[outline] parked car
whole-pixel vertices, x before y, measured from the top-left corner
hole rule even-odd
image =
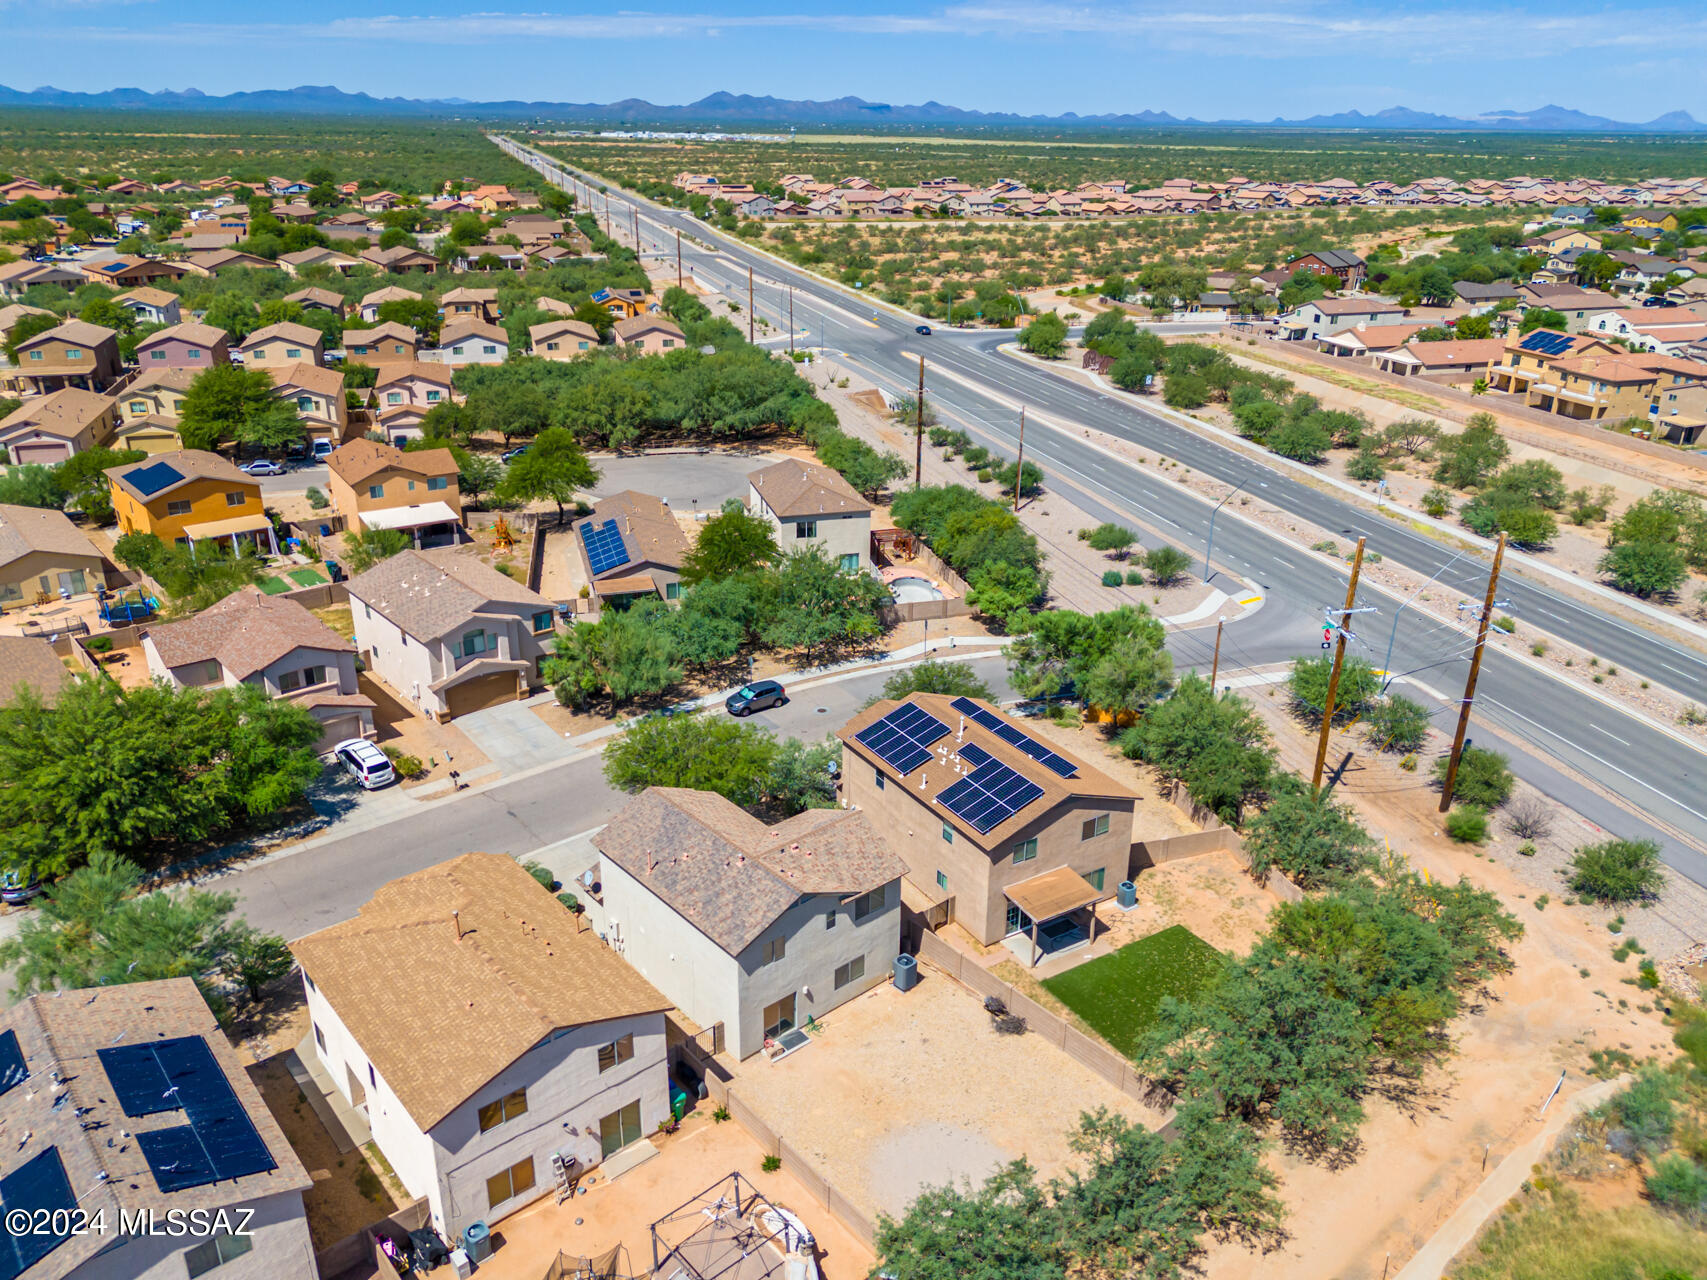
[[[530,446],[523,445],[506,451],[501,454],[501,462],[508,463],[516,458],[525,454],[529,451]]]
[[[242,465],[239,469],[246,474],[252,476],[277,476],[285,474],[285,468],[276,462],[265,458],[253,460]]]
[[[781,705],[788,701],[785,687],[780,682],[773,680],[760,680],[749,684],[732,694],[726,699],[725,708],[732,715],[743,716],[755,711]]]
[[[389,760],[379,748],[367,740],[356,738],[338,743],[333,750],[334,757],[364,789],[373,790],[388,785],[396,780],[396,774]]]
[[[932,333],[932,327],[926,324],[920,324],[915,327],[915,333],[925,336],[930,336]]]
[[[334,450],[334,445],[331,439],[323,438],[317,438],[312,442],[311,455],[314,460],[319,461],[329,457]]]
[[[0,874],[0,902],[13,905],[24,903],[40,895],[45,891],[45,887],[32,871],[27,867],[8,869]]]

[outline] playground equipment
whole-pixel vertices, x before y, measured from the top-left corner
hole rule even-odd
[[[494,526],[494,550],[500,552],[513,551],[515,544],[515,539],[506,519],[503,515],[499,515]]]
[[[100,616],[107,625],[115,627],[148,621],[159,609],[158,600],[139,591],[128,591],[114,597],[104,590],[98,593]]]

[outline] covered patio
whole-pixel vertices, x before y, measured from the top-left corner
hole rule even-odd
[[[192,546],[203,541],[228,541],[234,554],[241,553],[245,543],[252,545],[259,555],[276,557],[279,553],[275,532],[270,520],[264,513],[184,525],[184,533]]]
[[[360,512],[361,525],[370,529],[396,529],[410,534],[415,549],[458,545],[464,538],[464,532],[459,515],[443,500],[406,506]]]
[[[1008,933],[1004,943],[1031,968],[1046,958],[1089,943],[1098,929],[1094,903],[1105,895],[1071,867],[1062,866],[1004,888],[1003,892],[1008,902]]]

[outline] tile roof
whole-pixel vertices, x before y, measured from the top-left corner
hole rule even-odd
[[[2,635],[0,639],[0,708],[14,705],[16,692],[20,685],[33,689],[44,704],[51,707],[57,703],[61,690],[73,680],[73,675],[47,639],[37,636],[18,636]]]
[[[780,520],[821,515],[826,516],[871,511],[872,507],[838,472],[820,464],[789,458],[749,474],[748,480],[757,488],[764,503]]]
[[[139,501],[146,503],[154,501],[182,485],[197,479],[209,479],[258,488],[255,481],[243,473],[233,464],[219,455],[200,450],[179,450],[153,455],[144,460],[107,469],[105,474]],[[181,479],[147,494],[143,493],[128,479],[134,472],[165,463],[180,475]]]
[[[215,348],[222,342],[229,342],[229,334],[223,328],[193,321],[187,321],[158,330],[137,343],[137,350],[144,350],[174,339],[197,347]]]
[[[535,612],[554,608],[551,601],[485,564],[467,549],[446,547],[426,551],[406,550],[390,557],[349,582],[349,592],[419,640],[428,641],[447,634],[493,603],[521,605]]]
[[[456,459],[448,448],[441,448],[406,452],[387,444],[361,438],[343,444],[329,455],[326,461],[330,470],[351,486],[359,485],[370,477],[388,469],[423,477],[433,477],[456,474],[458,470]]]
[[[59,510],[0,503],[0,564],[8,564],[32,552],[44,552],[99,559],[101,554],[91,541]]]
[[[1426,366],[1473,363],[1482,364],[1500,360],[1507,348],[1504,340],[1496,338],[1483,339],[1448,339],[1407,343],[1404,349]]]
[[[596,847],[728,953],[736,956],[804,894],[860,894],[899,878],[906,869],[862,812],[833,809],[810,810],[770,827],[718,794],[680,788],[650,787],[628,803],[593,840]]]
[[[65,388],[42,397],[27,400],[0,422],[0,437],[21,429],[33,429],[42,434],[67,438],[75,437],[110,408],[114,402],[110,397],[78,388]]]
[[[153,624],[148,635],[165,666],[173,668],[196,662],[217,661],[229,675],[242,681],[299,648],[354,653],[354,646],[322,623],[299,602],[267,595],[250,585],[183,621]]]
[[[556,1029],[663,1011],[672,1004],[567,911],[516,862],[507,856],[472,852],[392,881],[377,891],[353,918],[297,941],[291,950],[420,1129],[426,1132]]]

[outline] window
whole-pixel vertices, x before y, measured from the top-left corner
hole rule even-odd
[[[388,392],[386,398],[387,405],[400,405],[403,401],[402,393],[398,392]]]
[[[459,658],[470,657],[487,651],[491,637],[482,630],[467,632],[453,646],[453,655]]]
[[[312,1024],[316,1043],[318,1047],[323,1053],[327,1047],[325,1038],[322,1031],[317,1024]]]
[[[877,790],[885,790],[885,778],[881,771],[874,768],[874,785]]]
[[[302,687],[302,678],[301,673],[294,671],[281,673],[279,680],[279,688],[282,693],[292,692]]]
[[[131,412],[135,414],[142,414],[146,413],[148,409],[148,405],[146,401],[138,400],[133,400],[129,406]]]
[[[65,351],[65,356],[67,360],[78,360],[82,359],[84,353],[81,349],[68,347]]]
[[[248,499],[246,494],[242,491],[230,491],[224,494],[228,507],[236,507],[245,505]]]
[[[369,1077],[370,1086],[376,1086],[377,1083],[375,1070],[370,1061],[367,1068],[367,1073]]]
[[[267,356],[267,352],[265,348],[259,348],[253,354],[253,358],[257,360],[264,360]]]
[[[525,1114],[527,1110],[526,1089],[515,1091],[480,1107],[478,1113],[480,1131],[484,1133],[509,1120]]]
[[[486,1179],[489,1208],[494,1207],[533,1188],[535,1184],[534,1165],[532,1157],[528,1157],[507,1169]]]
[[[825,926],[827,930],[834,930],[836,922],[836,913],[833,909],[826,912],[825,919]]]
[[[368,488],[368,497],[376,499],[384,497],[384,487],[382,483],[378,485],[370,485]]]
[[[39,361],[45,357],[41,350],[33,350],[29,352],[29,359]]]
[[[199,359],[203,356],[203,352],[200,348],[186,348],[186,357],[192,359]]]
[[[426,402],[429,404],[436,404],[440,401],[441,393],[436,390],[429,390],[426,394]]]
[[[427,487],[429,491],[442,491],[448,489],[449,485],[449,477],[445,476],[432,477],[427,480]]]
[[[948,888],[948,879],[944,871],[938,870],[935,877],[937,886],[940,890],[946,891]]]
[[[664,338],[662,342],[663,347],[668,348],[672,348],[675,344],[675,340],[671,338]]]
[[[550,351],[555,351],[559,349],[559,344],[554,341],[546,343],[546,349]]]
[[[327,682],[327,668],[323,665],[317,665],[302,669],[300,675],[304,687],[311,687]]]
[[[952,827],[945,821],[943,820],[941,830],[942,839],[949,844],[953,842],[954,835]]]
[[[1092,872],[1087,873],[1084,877],[1091,886],[1099,892],[1103,891],[1105,878],[1105,868],[1099,868]]]
[[[285,354],[288,359],[300,359],[302,351],[298,348],[287,348]]]
[[[179,500],[177,501],[169,501],[167,505],[167,515],[172,516],[185,516],[190,514],[192,509],[192,502]]]
[[[863,978],[865,971],[865,956],[859,956],[848,962],[837,967],[834,974],[834,987],[839,989]]]
[[[600,1124],[601,1153],[605,1158],[642,1137],[640,1125],[640,1104],[637,1100],[601,1119]]]
[[[598,1061],[600,1074],[632,1059],[634,1055],[633,1034],[627,1034],[608,1044],[601,1046],[598,1051]]]
[[[186,1250],[184,1255],[190,1280],[207,1273],[250,1252],[253,1246],[253,1236],[220,1233]]]
[[[816,537],[816,521],[798,521],[795,525],[795,535],[797,539],[811,539]]]
[[[165,361],[167,353],[164,350],[156,349],[149,352],[150,360],[161,361]]]
[[[553,626],[553,615],[551,611],[541,611],[532,615],[532,631],[537,634],[551,631]]]
[[[859,567],[859,553],[849,553],[840,557],[840,569],[844,572],[857,572]]]
[[[1109,816],[1104,814],[1084,820],[1081,830],[1081,840],[1087,840],[1107,834],[1109,827]]]
[[[1012,850],[1012,859],[1015,864],[1035,859],[1037,855],[1037,841],[1035,837],[1014,843]]]
[[[666,584],[665,589],[665,596],[666,600],[679,600],[681,593],[681,584],[678,582],[671,582]]]
[[[887,886],[882,886],[855,899],[852,906],[852,918],[857,923],[874,913],[881,912],[887,906]]]
[[[495,354],[497,350],[496,346],[492,344],[485,344],[482,349],[485,354]]]
[[[407,481],[407,490],[413,492],[416,487],[416,482],[412,479]]]
[[[763,944],[760,965],[766,966],[784,958],[786,953],[786,938],[775,938],[767,941]]]

